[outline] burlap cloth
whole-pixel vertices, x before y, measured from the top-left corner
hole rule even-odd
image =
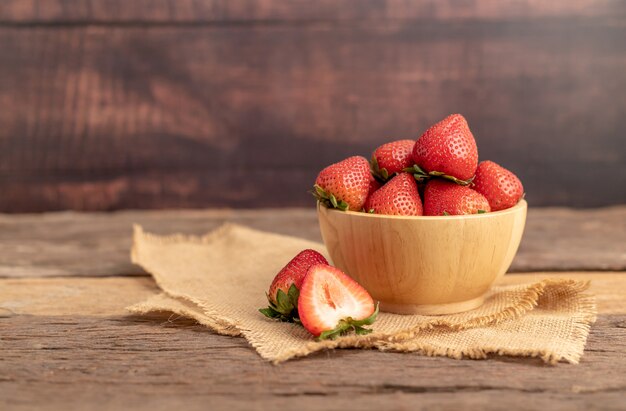
[[[460,358],[485,358],[490,354],[539,357],[549,364],[564,361],[577,364],[582,355],[591,324],[596,320],[594,298],[585,293],[588,283],[566,280],[548,280],[532,284],[495,287],[490,293],[485,304],[478,309],[465,313],[441,316],[400,315],[380,313],[371,334],[362,336],[350,335],[333,340],[317,341],[300,326],[268,319],[258,312],[258,308],[267,306],[265,292],[276,273],[299,251],[309,247],[327,254],[322,244],[291,237],[259,231],[236,225],[227,224],[203,237],[176,235],[164,237],[146,233],[139,226],[135,226],[132,261],[151,273],[163,292],[129,308],[132,313],[167,312],[192,318],[220,334],[245,337],[262,357],[275,363],[330,348],[372,348]]]

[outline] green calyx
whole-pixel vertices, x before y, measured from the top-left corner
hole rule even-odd
[[[370,161],[370,170],[372,175],[379,181],[383,183],[387,181],[390,177],[387,169],[385,168],[380,168],[377,160],[375,156],[373,155]]]
[[[416,164],[411,167],[406,168],[402,171],[413,174],[414,178],[420,183],[425,182],[429,179],[435,177],[443,178],[453,182],[459,185],[466,186],[471,184],[473,178],[466,180],[461,180],[453,176],[447,175],[445,173],[437,171],[433,171],[427,172],[420,167]]]
[[[262,314],[269,318],[276,319],[283,322],[289,322],[300,323],[297,307],[298,307],[299,290],[293,283],[286,294],[282,289],[278,289],[276,296],[276,303],[267,295],[269,303],[269,307],[258,309]]]
[[[318,201],[324,205],[329,208],[335,208],[343,211],[347,211],[349,209],[349,205],[343,200],[338,199],[331,193],[326,192],[323,188],[316,184],[315,184],[313,188],[312,194]]]
[[[319,340],[334,339],[341,335],[345,334],[353,330],[358,335],[363,335],[371,333],[372,330],[364,327],[364,326],[373,324],[376,320],[379,310],[378,302],[376,308],[372,315],[362,320],[356,320],[350,317],[340,320],[334,329],[322,332],[318,338]]]

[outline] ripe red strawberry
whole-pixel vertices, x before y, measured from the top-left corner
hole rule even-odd
[[[368,192],[368,198],[377,190],[382,187],[382,183],[381,183],[376,179],[372,176],[370,182],[370,184]]]
[[[372,176],[369,187],[367,199],[365,204],[367,204],[367,202],[374,192],[375,192],[384,185]]]
[[[283,321],[292,321],[298,318],[298,294],[303,281],[310,267],[319,264],[328,264],[328,261],[318,252],[307,248],[299,253],[282,268],[272,281],[267,296],[269,303],[269,308],[259,309],[259,311],[270,318],[277,318]]]
[[[523,195],[524,191],[523,185],[515,174],[503,167],[491,161],[483,161],[478,166],[475,177],[473,181],[474,189],[486,197],[490,205],[492,211],[496,211],[506,209],[512,207],[519,202]]]
[[[488,201],[483,195],[472,189],[466,186],[462,186],[442,179],[433,179],[427,183],[424,195],[424,215],[429,216],[455,215],[474,214],[487,212],[491,211]]]
[[[314,194],[319,201],[323,203],[328,207],[338,208],[342,210],[349,210],[358,211],[362,209],[367,197],[370,187],[371,176],[369,163],[364,157],[358,156],[353,156],[324,168],[317,177],[314,188]]]
[[[459,114],[453,114],[432,126],[416,141],[412,153],[414,162],[427,172],[433,172],[442,173],[460,180],[467,180],[473,177],[477,168],[478,154],[475,140],[464,117]]]
[[[412,152],[415,142],[412,140],[399,140],[381,145],[374,151],[371,162],[373,172],[383,180],[387,180],[389,176],[403,171],[404,169],[413,165]]]
[[[298,306],[301,323],[310,333],[322,339],[335,337],[350,330],[354,330],[358,334],[366,334],[372,331],[362,326],[372,324],[376,318],[378,311],[372,298],[366,290],[355,281],[337,268],[326,265],[315,265],[310,268],[302,284]]]
[[[365,210],[369,212],[372,210],[375,214],[396,215],[406,215],[417,216],[423,213],[421,200],[418,191],[417,183],[411,174],[405,173],[400,173],[394,177],[383,186],[368,197],[365,206]]]

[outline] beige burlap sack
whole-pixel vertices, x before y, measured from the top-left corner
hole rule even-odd
[[[576,364],[582,355],[590,326],[595,320],[595,305],[592,297],[583,293],[589,284],[573,281],[544,281],[532,284],[494,287],[484,305],[476,310],[460,314],[439,316],[401,315],[380,313],[371,334],[361,336],[349,335],[334,340],[318,341],[298,325],[273,321],[260,314],[257,309],[267,306],[265,293],[275,274],[302,249],[311,248],[326,253],[322,244],[291,237],[259,231],[236,225],[227,224],[203,237],[176,235],[162,237],[143,232],[142,227],[135,227],[132,260],[151,273],[163,292],[128,309],[134,313],[169,312],[192,318],[218,333],[246,338],[262,357],[276,363],[325,349],[354,347],[401,351],[458,358],[484,358],[489,354],[520,356],[537,356],[551,364],[562,360]]]

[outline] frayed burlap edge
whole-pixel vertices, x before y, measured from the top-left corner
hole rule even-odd
[[[170,297],[165,293],[161,293],[149,298],[148,300],[138,303],[126,308],[130,313],[141,315],[158,312],[165,313],[173,313],[182,317],[191,318],[219,334],[231,336],[242,336],[241,331],[232,325],[206,315],[194,304],[184,300]]]
[[[350,335],[331,340],[313,341],[299,348],[288,351],[277,357],[264,356],[263,344],[248,340],[261,356],[275,364],[323,350],[339,348],[376,348],[382,350],[406,352],[416,352],[429,356],[444,356],[457,359],[465,357],[476,359],[487,358],[488,354],[536,357],[540,357],[545,363],[554,364],[562,360],[572,363],[578,363],[582,355],[591,325],[596,320],[596,306],[593,296],[582,293],[589,288],[589,281],[562,280],[546,279],[530,286],[524,291],[524,295],[517,304],[495,314],[475,318],[462,324],[435,317],[432,320],[398,333],[393,334],[376,332],[368,335]],[[484,327],[519,318],[536,307],[540,297],[551,287],[567,288],[571,294],[575,294],[580,309],[574,316],[574,326],[570,336],[576,348],[562,354],[558,354],[547,350],[515,350],[492,347],[485,347],[468,350],[434,347],[414,340],[419,333],[427,329],[442,328],[458,331],[473,328]],[[132,262],[138,264],[151,273],[164,294],[180,304],[160,304],[167,307],[162,310],[154,309],[155,305],[149,301],[129,307],[129,311],[140,314],[157,311],[165,311],[192,318],[220,334],[234,336],[254,336],[254,330],[243,328],[235,321],[219,314],[219,308],[185,295],[172,292],[163,288],[158,268],[145,266],[137,259],[137,238],[160,244],[169,244],[183,242],[202,244],[208,243],[234,227],[249,228],[230,223],[226,223],[204,236],[195,236],[178,234],[162,236],[144,232],[142,226],[134,225],[133,246],[131,252]],[[200,310],[189,309],[189,304],[195,305]]]
[[[548,364],[555,364],[562,360],[572,363],[577,364],[581,358],[591,325],[596,319],[596,308],[595,299],[592,295],[580,294],[576,296],[580,310],[574,317],[574,327],[570,336],[575,343],[576,349],[569,350],[561,355],[545,350],[517,350],[489,347],[467,350],[447,348],[442,349],[428,345],[415,339],[419,333],[427,329],[441,328],[458,331],[495,325],[504,321],[514,320],[522,316],[535,307],[540,296],[550,287],[571,287],[573,295],[587,290],[590,284],[588,281],[562,280],[547,279],[532,285],[528,290],[517,307],[510,307],[499,313],[489,316],[477,318],[464,324],[456,324],[437,318],[401,333],[388,334],[375,332],[366,336],[356,335],[349,335],[337,339],[312,342],[301,348],[288,351],[282,355],[272,359],[273,363],[277,364],[293,358],[305,356],[320,350],[340,348],[376,348],[384,351],[411,352],[417,352],[429,356],[444,356],[457,359],[465,357],[475,359],[484,359],[490,354],[532,357],[539,357]]]
[[[542,289],[537,293],[537,297],[541,296],[548,286],[558,286],[567,285],[573,294],[580,293],[574,296],[580,310],[572,315],[573,327],[568,338],[570,342],[566,351],[561,353],[556,353],[547,349],[541,350],[525,350],[483,345],[482,347],[462,350],[436,347],[416,340],[405,341],[400,344],[392,342],[379,342],[376,347],[383,351],[408,352],[416,352],[428,356],[444,356],[456,359],[468,358],[475,359],[485,359],[491,354],[502,356],[533,357],[538,357],[545,363],[553,365],[561,361],[565,361],[574,364],[578,364],[583,354],[585,345],[592,325],[597,320],[597,308],[594,295],[581,293],[588,289],[590,281],[556,280],[547,279],[532,286],[533,290]]]
[[[236,321],[220,315],[218,309],[214,308],[202,301],[183,294],[176,293],[164,288],[158,268],[145,265],[139,261],[137,245],[137,239],[142,236],[144,240],[163,245],[184,242],[200,244],[210,243],[213,239],[217,238],[236,225],[230,223],[226,223],[203,236],[197,236],[178,234],[163,236],[145,232],[141,226],[136,224],[133,225],[133,242],[131,250],[131,261],[140,266],[150,273],[161,290],[167,295],[180,301],[190,302],[201,308],[205,316],[211,319],[214,325],[204,324],[211,328],[218,333],[222,333],[221,331],[240,328]],[[195,315],[191,317],[200,321]],[[202,321],[207,321],[203,317]]]

